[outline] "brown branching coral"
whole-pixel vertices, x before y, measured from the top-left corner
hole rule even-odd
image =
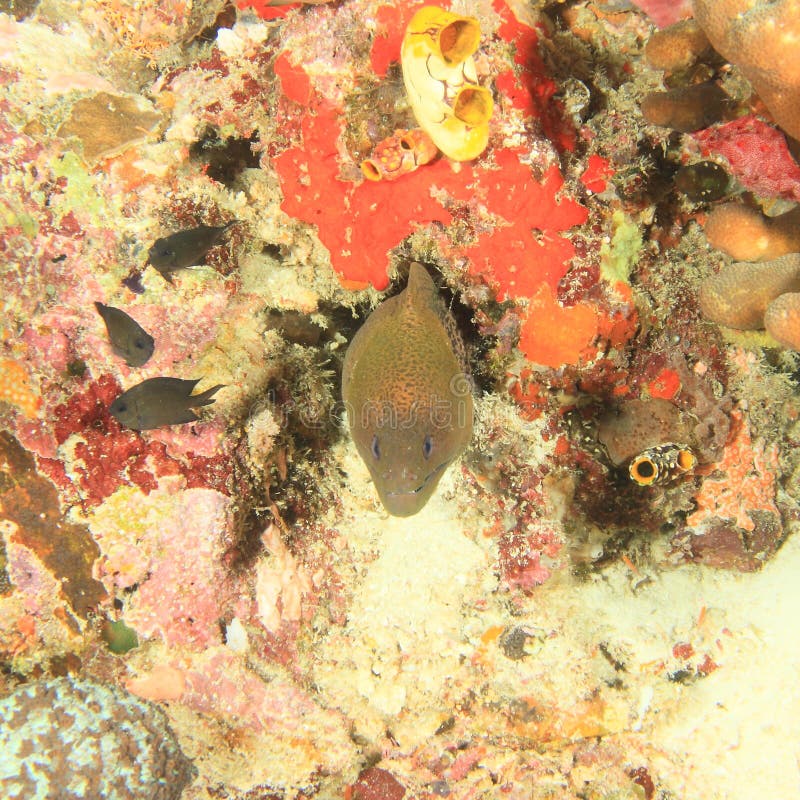
[[[800,61],[797,57],[797,43],[800,38],[800,4],[795,0],[778,0],[772,3],[765,0],[695,0],[695,17],[717,51],[741,69],[778,123],[788,134],[796,138],[800,137]]]

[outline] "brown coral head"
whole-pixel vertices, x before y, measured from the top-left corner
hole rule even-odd
[[[669,128],[682,132],[690,132],[705,128],[723,119],[729,103],[728,95],[714,82],[709,82],[665,91],[650,92],[643,100],[641,106],[642,115],[648,124]]]
[[[778,297],[788,292],[800,291],[800,254],[795,253],[770,261],[750,263],[740,262],[724,266],[719,273],[706,279],[701,285],[699,293],[699,303],[702,314],[707,319],[718,324],[742,330],[756,330],[764,327],[767,307]]]
[[[466,124],[473,127],[486,124],[492,116],[493,110],[493,100],[491,94],[486,88],[477,86],[465,86],[458,92],[453,105],[454,116]]]
[[[720,250],[738,261],[764,261],[778,258],[789,253],[800,252],[800,206],[774,218],[767,217],[756,209],[737,203],[729,203],[717,207],[709,214],[704,225],[704,231],[709,244],[713,248]]]
[[[694,19],[681,21],[661,30],[655,31],[648,40],[645,49],[645,57],[650,67],[667,71],[675,71],[689,68],[710,49],[710,41]]]
[[[783,346],[800,352],[800,292],[788,292],[777,297],[767,308],[764,320],[765,326],[769,334]]]
[[[800,38],[800,17],[796,0],[694,0],[695,17],[716,50],[738,67],[750,82],[778,124],[791,136],[800,138],[800,62],[797,57],[797,43]]]

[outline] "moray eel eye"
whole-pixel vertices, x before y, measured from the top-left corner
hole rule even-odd
[[[423,444],[423,455],[426,460],[430,458],[433,450],[433,441],[431,435],[426,435]]]
[[[371,450],[374,460],[380,460],[380,455],[381,457],[379,442],[377,435],[374,435],[371,444]]]

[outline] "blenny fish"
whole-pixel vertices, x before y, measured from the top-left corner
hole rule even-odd
[[[185,268],[202,264],[207,253],[230,227],[238,223],[237,219],[220,226],[211,226],[201,225],[195,228],[177,232],[165,237],[157,239],[148,252],[148,263],[160,272],[167,280],[171,280],[170,273]]]
[[[95,302],[96,309],[104,321],[112,348],[115,354],[123,358],[129,366],[136,367],[144,366],[154,352],[154,339],[131,317],[120,309]]]
[[[185,380],[169,377],[157,377],[145,380],[129,389],[115,399],[108,410],[124,426],[138,430],[145,430],[197,421],[199,418],[191,409],[214,403],[213,395],[224,385],[217,385],[195,396],[191,394],[199,380]]]
[[[464,348],[453,319],[439,296],[433,280],[422,265],[413,262],[406,289],[377,307],[358,331],[348,348],[343,367],[342,394],[356,448],[367,466],[381,501],[390,515],[409,516],[420,511],[430,498],[447,467],[468,446],[473,430],[473,402],[470,379],[465,367]]]

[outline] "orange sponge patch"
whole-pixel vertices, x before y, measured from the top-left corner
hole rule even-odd
[[[598,333],[598,313],[593,305],[581,304],[563,308],[557,301],[552,290],[547,284],[542,284],[531,299],[521,333],[519,347],[529,361],[542,365],[555,368],[567,364],[576,364],[591,345]]]
[[[41,404],[41,398],[31,385],[26,368],[14,360],[7,359],[0,361],[0,400],[15,406],[28,418],[36,417]]]

